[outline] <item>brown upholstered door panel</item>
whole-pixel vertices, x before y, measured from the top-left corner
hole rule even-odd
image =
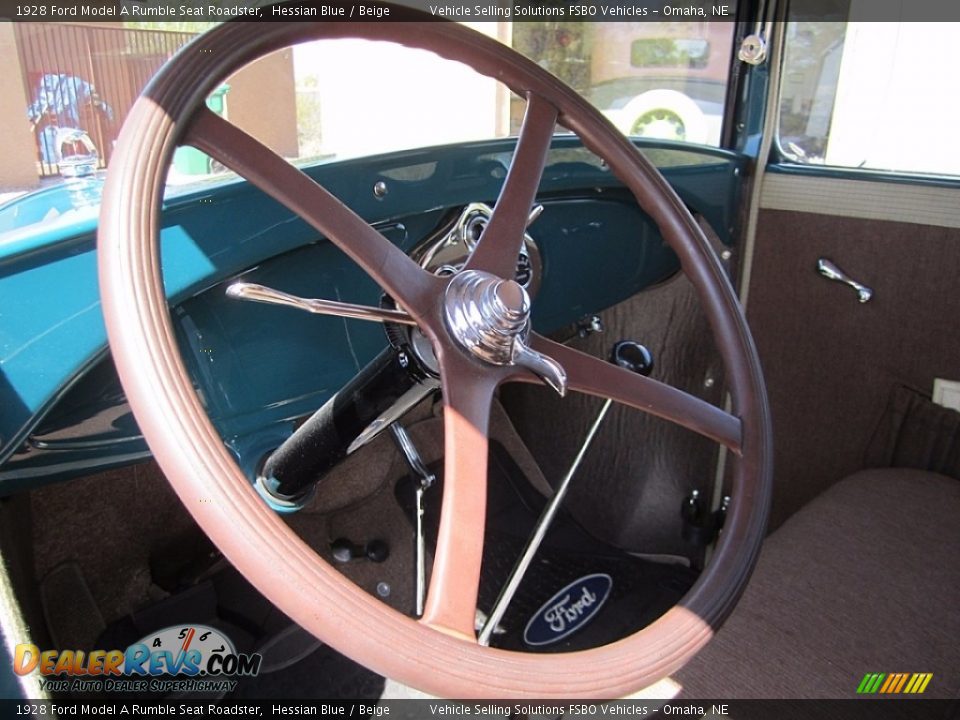
[[[902,384],[930,394],[934,377],[960,378],[960,228],[825,214],[823,205],[802,212],[795,192],[792,202],[798,209],[761,209],[747,312],[764,367],[770,395],[776,440],[775,486],[772,528],[830,485],[867,464],[866,453],[893,389]],[[874,289],[874,299],[862,305],[851,288],[826,280],[814,271],[819,257],[830,258],[855,279]],[[864,203],[863,193],[891,193],[891,184],[864,182],[850,184],[851,202],[835,196],[832,205],[856,209],[851,214],[870,215],[869,202]],[[951,225],[956,203],[935,221]],[[944,197],[938,188],[933,196]]]

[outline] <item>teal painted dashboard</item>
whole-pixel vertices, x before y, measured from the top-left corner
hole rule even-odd
[[[160,241],[164,279],[182,351],[213,420],[249,471],[258,458],[292,432],[294,420],[315,410],[386,344],[382,328],[375,324],[302,314],[294,310],[239,302],[225,298],[224,285],[238,276],[296,294],[370,304],[378,303],[381,291],[344,254],[283,207],[243,181],[234,179],[190,188],[165,200]],[[65,214],[60,221],[0,236],[0,493],[144,458],[149,454],[126,405],[110,361],[100,309],[95,250],[96,208]],[[553,332],[590,313],[598,312],[675,273],[679,264],[654,227],[606,168],[573,137],[556,137],[538,195],[546,210],[529,230],[543,257],[541,287],[533,305],[533,324],[539,332]],[[431,234],[448,214],[471,202],[494,203],[511,157],[514,141],[504,140],[427,149],[316,165],[306,171],[407,252]],[[737,233],[735,208],[746,157],[725,151],[677,144],[644,142],[639,147],[657,164],[688,206],[708,222],[722,242],[732,245]],[[389,187],[386,196],[377,199],[371,188],[381,179]]]

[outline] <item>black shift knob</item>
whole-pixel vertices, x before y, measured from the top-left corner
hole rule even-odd
[[[624,340],[616,343],[611,352],[610,362],[639,375],[649,376],[654,366],[654,361],[651,352],[644,346],[636,342]]]

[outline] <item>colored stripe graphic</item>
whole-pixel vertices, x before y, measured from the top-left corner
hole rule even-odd
[[[895,673],[890,675],[880,690],[881,693],[897,693],[907,679],[908,675],[907,673]]]
[[[914,674],[904,691],[905,693],[918,694],[924,692],[932,677],[932,673],[921,673],[917,674]]]
[[[857,694],[872,694],[876,693],[885,694],[920,694],[924,692],[933,677],[933,673],[866,673],[863,677],[856,690]]]
[[[864,677],[856,691],[861,694],[870,694],[875,693],[880,686],[880,684],[886,676],[884,673],[867,673]]]

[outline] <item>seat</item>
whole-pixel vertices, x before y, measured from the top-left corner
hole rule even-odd
[[[916,469],[863,470],[841,481],[799,511],[765,541],[756,570],[736,610],[708,646],[673,678],[683,687],[680,698],[729,699],[754,698],[854,698],[865,673],[934,673],[924,692],[924,698],[960,698],[960,481]]]

